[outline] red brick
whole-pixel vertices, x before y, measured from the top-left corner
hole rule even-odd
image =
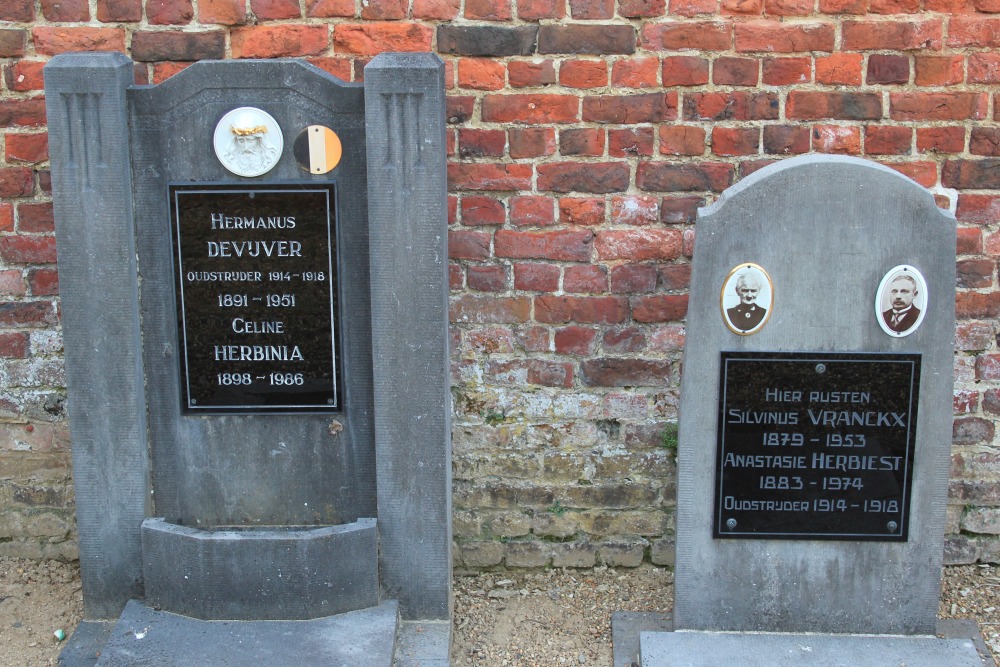
[[[5,149],[6,161],[10,162],[39,163],[48,160],[48,154],[47,133],[19,134],[10,133],[6,134]]]
[[[937,164],[933,162],[908,162],[906,163],[882,163],[886,166],[910,178],[926,188],[934,187],[937,183]]]
[[[520,227],[527,226],[550,226],[555,223],[554,202],[550,197],[526,195],[510,198],[510,221],[512,225]]]
[[[932,56],[917,55],[914,60],[915,75],[914,80],[915,84],[921,86],[936,86],[953,85],[962,83],[964,76],[964,57],[960,55]]]
[[[225,33],[221,30],[194,32],[168,31],[138,31],[133,34],[131,54],[134,60],[145,62],[170,61],[193,61],[203,59],[217,59],[225,57]]]
[[[809,57],[785,57],[783,58],[765,58],[762,63],[762,80],[764,84],[777,86],[807,83],[811,80],[812,63]]]
[[[882,117],[882,100],[880,95],[875,93],[829,92],[793,91],[789,93],[786,108],[787,118],[812,119],[874,120]]]
[[[347,59],[323,57],[317,57],[308,59],[310,63],[322,69],[328,73],[346,82],[351,81],[352,69],[352,64],[351,60]]]
[[[491,59],[479,58],[461,58],[458,63],[458,82],[460,87],[478,90],[498,90],[505,87],[505,68],[503,64]]]
[[[868,61],[866,81],[869,85],[876,84],[904,84],[909,82],[910,64],[909,57],[896,55],[871,54]]]
[[[732,48],[733,22],[728,21],[697,21],[660,24],[650,23],[643,26],[641,33],[641,41],[643,48],[650,50],[687,50],[710,51],[727,51]]]
[[[925,10],[931,12],[954,13],[960,14],[970,12],[973,8],[970,0],[924,0],[924,6]]]
[[[26,30],[20,29],[4,29],[0,28],[0,58],[18,58],[25,55],[27,38],[28,34]]]
[[[984,13],[1000,13],[1000,3],[996,0],[973,0],[973,5],[976,11]]]
[[[630,177],[629,165],[618,162],[593,163],[563,162],[539,164],[537,168],[538,175],[537,188],[543,191],[568,192],[606,193],[623,191],[628,188]]]
[[[921,127],[916,129],[917,146],[919,152],[955,153],[963,152],[964,147],[965,131],[964,127]]]
[[[565,17],[565,3],[561,0],[520,0],[516,3],[519,18],[528,21],[551,18],[556,19]]]
[[[458,16],[460,8],[460,0],[414,0],[413,5],[413,18],[418,19],[448,21],[454,19]]]
[[[724,15],[742,15],[746,16],[763,14],[764,0],[722,0],[720,13]]]
[[[959,228],[957,231],[956,252],[960,255],[971,255],[981,253],[983,248],[982,232],[978,229],[974,228]]]
[[[604,24],[543,24],[539,26],[536,50],[541,54],[583,54],[598,55],[631,54],[636,51],[636,28],[631,25],[606,23]]]
[[[651,225],[659,222],[659,198],[651,196],[624,195],[611,197],[611,223],[618,225]]]
[[[673,15],[689,17],[712,14],[717,12],[719,4],[719,0],[670,0],[669,5],[669,12]]]
[[[979,380],[993,381],[1000,380],[1000,355],[994,354],[980,355],[976,360],[976,379]]]
[[[576,326],[571,326],[555,330],[554,336],[555,351],[559,354],[573,354],[588,355],[593,353],[594,349],[594,345],[597,333],[594,329]]]
[[[611,81],[613,86],[639,89],[657,86],[657,76],[660,69],[660,61],[656,58],[645,57],[643,58],[623,59],[615,62],[612,67]]]
[[[44,89],[43,69],[45,62],[21,60],[15,62],[4,69],[4,78],[9,90],[20,92],[26,92]],[[42,99],[35,100],[16,100],[16,102],[33,102],[42,107]],[[41,124],[44,124],[44,108],[41,115]],[[11,100],[8,104],[15,101]]]
[[[505,210],[503,204],[495,199],[483,196],[464,196],[461,203],[462,219],[463,224],[469,226],[496,225],[503,225],[505,221]]]
[[[993,84],[1000,83],[1000,54],[992,52],[971,53],[968,58],[968,83],[982,83]]]
[[[627,18],[648,18],[659,17],[664,14],[666,7],[666,0],[619,0],[618,3],[620,15]]]
[[[367,0],[362,3],[361,14],[362,19],[375,21],[384,20],[397,20],[406,18],[409,4],[406,0]]]
[[[149,23],[156,25],[181,25],[189,23],[193,18],[194,14],[191,0],[146,0],[146,16]]]
[[[494,246],[494,256],[517,259],[543,259],[561,261],[573,261],[584,262],[589,261],[594,238],[593,232],[587,231],[568,230],[564,231],[529,232],[500,230],[495,233]]]
[[[546,386],[567,388],[573,386],[574,365],[570,363],[560,363],[550,362],[538,359],[527,360],[489,361],[486,365],[486,374],[495,382],[515,386],[521,388],[525,383]]]
[[[465,18],[472,19],[504,21],[512,18],[511,0],[466,0],[465,7]]]
[[[594,265],[586,265],[584,266],[568,266],[564,271],[563,288],[566,293],[603,293],[608,291],[608,276],[606,267]]]
[[[32,22],[35,18],[35,5],[34,0],[5,0],[0,5],[0,21],[23,22]]]
[[[518,345],[525,351],[530,352],[548,352],[550,349],[548,328],[540,326],[534,326],[516,329],[515,334]]]
[[[560,154],[566,156],[602,156],[605,148],[605,134],[603,129],[589,128],[573,128],[562,130],[559,137],[560,147]]]
[[[13,168],[0,168],[0,197],[22,197],[31,195],[34,188],[33,172],[30,168],[17,167]]]
[[[55,238],[51,236],[9,236],[0,238],[0,258],[7,262],[22,264],[46,264],[55,263],[56,257]]]
[[[488,265],[490,266],[467,266],[467,282],[469,289],[488,292],[501,292],[506,290],[506,272],[503,266]]]
[[[54,233],[54,223],[53,210],[51,202],[41,203],[31,203],[23,202],[18,205],[17,210],[18,224],[17,228],[19,232],[34,233]]]
[[[152,83],[157,84],[161,83],[194,63],[190,62],[161,62],[153,64],[154,75]]]
[[[598,230],[595,245],[599,260],[621,260],[638,261],[675,259],[681,255],[682,238],[681,232],[675,229],[652,229],[640,228],[624,230]]]
[[[9,232],[14,230],[14,208],[12,204],[0,202],[0,232]]]
[[[566,87],[586,89],[606,86],[608,82],[607,64],[602,60],[568,60],[561,64],[559,72],[559,82]]]
[[[97,0],[96,9],[96,15],[98,20],[102,22],[137,22],[142,20],[143,11],[142,8],[142,0]]]
[[[769,16],[806,16],[812,13],[814,4],[813,0],[764,0],[764,13]]]
[[[0,358],[27,358],[29,349],[29,335],[25,332],[5,332],[0,334]]]
[[[594,20],[611,18],[614,16],[615,0],[568,0],[570,11],[570,15],[573,19],[580,20]]]
[[[653,154],[654,135],[653,128],[648,126],[608,130],[608,151],[610,157],[626,157],[649,156]]]
[[[675,119],[677,115],[677,93],[651,93],[632,95],[605,95],[584,97],[582,119],[589,122],[621,124],[652,123]]]
[[[490,254],[490,236],[489,232],[457,230],[448,232],[448,241],[449,257],[453,259],[487,259]]]
[[[955,391],[953,402],[953,411],[955,415],[971,414],[978,411],[979,399],[979,394],[976,390]],[[993,401],[986,401],[983,408],[990,413],[990,403]],[[998,408],[1000,408],[1000,403],[993,403]],[[995,400],[1000,398],[998,395]]]
[[[645,349],[647,344],[647,340],[645,334],[637,328],[633,327],[620,328],[611,329],[605,332],[602,341],[604,351],[610,353],[632,353],[639,352]]]
[[[709,63],[707,59],[694,56],[672,56],[663,58],[662,77],[664,87],[681,86],[693,86],[706,84],[709,80]]]
[[[526,263],[515,263],[513,267],[514,279],[514,288],[518,290],[545,292],[555,292],[559,286],[560,270],[558,266],[548,264]]]
[[[688,301],[688,295],[650,295],[646,296],[633,297],[631,301],[633,319],[637,322],[648,323],[677,321],[683,319],[687,313]]]
[[[773,120],[778,118],[780,104],[777,94],[769,92],[756,92],[735,91],[727,93],[710,92],[686,94],[684,100],[684,120],[714,120],[718,121],[729,120]]]
[[[554,84],[557,80],[554,60],[546,59],[538,62],[530,61],[512,61],[508,63],[508,79],[511,87],[530,87]]]
[[[758,68],[758,63],[757,59],[723,57],[716,59],[713,70],[713,82],[717,85],[748,86],[753,86],[757,84],[759,79]]]
[[[834,15],[843,14],[862,15],[867,13],[868,0],[819,0],[819,11],[821,14]]]
[[[970,445],[982,442],[988,442],[993,439],[995,432],[995,428],[992,422],[976,417],[966,417],[953,419],[953,443],[960,445]]]
[[[566,123],[575,122],[579,117],[579,98],[569,95],[537,94],[520,94],[498,95],[491,94],[484,96],[482,103],[482,119],[486,122],[508,123],[512,122],[533,124],[544,123]]]
[[[295,18],[301,18],[301,13],[298,0],[250,0],[251,10],[259,20],[275,20]],[[365,4],[362,13],[375,7],[374,13],[378,14],[378,8],[386,4],[398,4],[398,0],[370,0]],[[370,16],[369,18],[401,18],[401,16]]]
[[[582,226],[595,226],[603,223],[605,214],[605,203],[603,199],[589,198],[560,198],[559,203],[559,218],[561,223]]]
[[[79,51],[118,51],[125,52],[125,30],[121,28],[59,27],[39,26],[32,29],[33,43],[37,54],[51,56],[66,52]]]
[[[956,297],[956,317],[960,319],[972,319],[995,318],[1000,316],[1000,292],[979,293],[975,292],[959,292]]]
[[[920,11],[920,0],[871,0],[869,8],[870,13],[875,14],[912,14]]]
[[[667,386],[673,383],[670,361],[650,360],[630,357],[628,358],[611,358],[589,359],[583,362],[581,367],[583,383],[588,386],[633,387]]]
[[[740,23],[735,26],[735,48],[737,52],[760,52],[773,53],[816,52],[814,51],[830,52],[834,51],[835,33],[834,25],[827,23],[797,24],[784,23],[777,21],[754,21],[746,23]]]
[[[90,19],[89,4],[86,0],[41,0],[41,6],[42,14],[47,21],[60,22],[85,22]],[[150,0],[151,5],[156,0]]]
[[[816,79],[817,83],[829,85],[836,85],[857,86],[861,85],[862,79],[863,56],[861,54],[839,53],[828,56],[816,58]]]
[[[870,155],[903,155],[911,153],[913,133],[912,128],[895,126],[879,125],[870,125],[865,127],[865,152]]]
[[[201,24],[240,25],[246,22],[246,14],[245,3],[240,0],[199,0],[198,17]],[[327,16],[331,14],[313,13],[317,6],[325,6],[332,3],[346,3],[348,0],[307,0],[307,16]],[[353,2],[351,2],[351,15],[353,15]]]
[[[949,37],[947,43],[949,47],[967,47],[988,48],[1000,46],[1000,17],[960,16],[952,16],[949,21]]]
[[[815,125],[812,131],[812,146],[815,151],[825,153],[855,155],[861,154],[861,147],[860,128],[856,127],[828,125]]]
[[[680,164],[645,162],[639,164],[636,177],[637,186],[642,190],[660,192],[697,191],[706,191],[721,192],[734,182],[734,169],[732,165],[723,163],[702,163]]]
[[[986,119],[989,100],[988,93],[965,92],[933,93],[891,93],[890,98],[890,117],[895,120],[908,121]]]
[[[956,266],[956,287],[966,289],[987,288],[992,286],[994,275],[996,271],[996,262],[992,260],[981,259],[959,260]]]
[[[940,50],[943,36],[943,21],[939,17],[920,21],[909,19],[898,21],[887,21],[883,19],[871,20],[852,20],[844,21],[842,27],[842,49],[846,51],[877,50]]]
[[[991,225],[1000,222],[1000,196],[994,195],[959,193],[956,215],[959,222],[981,225]]]
[[[532,170],[531,164],[457,164],[453,163],[448,165],[449,191],[475,190],[504,191],[531,190]]]
[[[994,156],[1000,156],[1000,128],[990,127],[973,127],[970,135],[969,152],[975,155]]]
[[[763,129],[763,151],[767,154],[776,154],[789,155],[800,154],[809,152],[811,145],[811,134],[809,128],[796,125],[765,125]]]
[[[386,22],[367,24],[336,24],[333,30],[334,49],[338,53],[349,53],[364,56],[372,56],[382,52],[430,52],[434,32],[432,26],[414,23]]]
[[[623,264],[612,268],[610,276],[611,291],[618,293],[635,293],[652,292],[656,286],[656,271],[653,266],[646,264]]]
[[[268,26],[255,26],[233,29],[231,36],[233,58],[261,58],[317,55],[328,47],[328,35],[326,26],[282,25],[270,25]]]
[[[502,130],[483,130],[463,128],[458,131],[459,156],[463,159],[469,159],[485,157],[503,157],[506,143],[506,133]]]
[[[967,322],[956,325],[955,344],[956,350],[963,351],[981,351],[989,348],[992,344],[995,338],[992,324],[987,322]]]
[[[691,264],[670,264],[668,265],[660,265],[657,270],[658,276],[657,285],[659,289],[663,289],[671,291],[684,291],[688,290],[690,286],[691,270]]]
[[[661,221],[664,224],[673,224],[694,223],[698,208],[705,205],[704,199],[700,197],[664,197],[661,201],[660,207]]]
[[[540,323],[553,324],[572,322],[587,324],[612,324],[624,322],[628,315],[628,302],[624,297],[612,296],[599,296],[593,297],[583,296],[541,295],[534,298],[536,321]]]
[[[509,152],[511,158],[531,158],[554,154],[556,145],[554,128],[532,128],[512,128],[508,131],[509,141]]]
[[[460,295],[451,299],[450,308],[450,321],[454,323],[522,323],[529,320],[531,309],[531,299],[527,297],[506,297],[470,295]]]
[[[759,140],[760,130],[756,127],[745,128],[741,127],[733,128],[726,128],[715,126],[712,132],[712,154],[723,156],[732,156],[753,155],[759,153]]]
[[[30,293],[34,296],[53,296],[58,295],[59,291],[58,273],[56,269],[42,268],[33,268],[28,270],[28,282],[30,289]]]

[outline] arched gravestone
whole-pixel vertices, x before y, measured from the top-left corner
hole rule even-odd
[[[132,62],[120,54],[68,54],[55,57],[45,71],[85,614],[94,619],[116,618],[130,598],[198,619],[310,619],[379,607],[408,619],[450,619],[450,399],[448,387],[445,153],[443,63],[431,54],[383,54],[366,67],[366,84],[346,84],[305,63],[291,60],[199,62],[158,86],[134,86]]]
[[[674,626],[680,630],[903,634],[934,634],[936,627],[951,437],[955,221],[924,188],[886,167],[850,157],[808,156],[784,161],[757,172],[729,190],[698,216],[680,411]],[[911,304],[922,308],[922,320],[902,335],[890,330],[882,314],[899,271],[920,274],[922,291]],[[769,311],[750,326],[740,322],[754,306]],[[737,289],[758,287],[740,311]],[[746,270],[757,277],[738,285]]]

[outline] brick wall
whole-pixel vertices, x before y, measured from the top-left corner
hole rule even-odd
[[[435,50],[448,64],[452,315],[456,564],[468,567],[661,563],[671,561],[674,478],[673,443],[695,210],[742,177],[783,156],[813,152],[858,155],[882,162],[930,188],[959,218],[954,454],[948,561],[1000,560],[1000,452],[994,442],[1000,407],[1000,350],[997,345],[1000,178],[1000,0],[586,0],[304,0],[1,0],[0,5],[0,455],[0,553],[71,556],[75,550],[41,69],[50,56],[69,50],[120,50],[132,55],[139,82],[161,82],[197,58],[302,57],[346,80],[359,81],[364,64],[379,50]]]

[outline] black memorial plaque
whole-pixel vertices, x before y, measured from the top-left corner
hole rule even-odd
[[[286,185],[243,187],[172,185],[170,190],[177,278],[178,319],[182,352],[182,406],[189,413],[328,411],[338,409],[338,356],[336,352],[336,210],[334,185]]]
[[[920,373],[920,354],[889,354],[721,352],[720,402],[713,537],[720,538],[814,539],[906,541],[907,537]]]

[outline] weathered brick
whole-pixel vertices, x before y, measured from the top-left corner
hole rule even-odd
[[[910,74],[910,62],[907,56],[872,54],[868,60],[866,83],[871,84],[903,84],[908,83]]]
[[[539,94],[508,94],[504,95],[488,94],[482,100],[482,119],[487,122],[536,124],[545,123],[566,123],[575,122],[579,117],[579,98],[571,95]]]
[[[199,0],[198,14],[201,24],[240,25],[246,23],[246,12],[245,3],[238,0]],[[347,0],[307,0],[307,16],[311,17],[334,16],[353,16],[354,10],[353,2],[351,3],[350,14],[339,14],[323,13],[329,11],[330,6],[334,4],[343,4]]]
[[[807,83],[811,80],[812,60],[808,57],[782,57],[778,58],[765,58],[762,62],[762,80],[764,84],[779,86]]]
[[[874,120],[882,117],[882,104],[881,95],[874,93],[827,92],[801,91],[793,91],[789,93],[786,108],[786,117],[811,120],[826,119],[857,120]]]
[[[466,0],[465,5],[465,18],[473,20],[489,20],[500,21],[509,20],[512,16],[511,0]]]
[[[458,146],[459,156],[463,159],[470,159],[486,157],[503,157],[506,144],[506,133],[502,130],[483,130],[467,128],[463,128],[458,131]]]
[[[637,293],[652,292],[656,286],[656,270],[653,266],[646,264],[622,264],[612,268],[610,275],[611,291],[617,293]]]
[[[705,130],[699,126],[677,125],[661,125],[659,131],[659,150],[661,154],[670,155],[702,155],[705,150]]]
[[[666,8],[666,0],[618,0],[619,15],[628,18],[649,18],[662,16]]]
[[[449,191],[474,190],[504,191],[531,190],[532,168],[530,164],[458,164],[450,163],[448,167],[448,173]]]
[[[605,25],[562,25],[546,24],[539,27],[537,52],[543,54],[633,54],[636,46],[635,29],[630,25],[609,24]]]
[[[59,294],[58,270],[45,268],[31,268],[28,272],[28,283],[30,290],[30,294],[34,296],[55,296]]]
[[[225,55],[225,35],[223,31],[215,31],[191,33],[185,32],[160,32],[138,31],[133,35],[131,56],[136,60],[144,62],[167,61],[195,61],[205,59],[222,59]]]
[[[975,292],[962,292],[956,295],[956,318],[961,319],[979,319],[1000,317],[1000,292],[981,293]]]
[[[34,0],[6,0],[0,6],[0,20],[4,21],[19,22],[29,22],[35,20],[35,5]]]
[[[10,232],[14,230],[14,208],[12,204],[0,202],[0,232]],[[4,276],[4,272],[0,271],[0,276]]]
[[[956,286],[960,288],[979,288],[990,287],[993,283],[993,277],[996,270],[996,263],[992,260],[962,260],[957,263],[956,272]]]
[[[518,0],[517,5],[518,17],[523,20],[557,19],[565,17],[565,3],[561,0]]]
[[[46,26],[37,26],[32,29],[32,39],[36,53],[42,55],[53,56],[60,53],[76,51],[125,51],[125,30],[120,28],[63,27]]]
[[[580,20],[596,20],[613,18],[615,7],[615,0],[568,0],[570,9],[570,15],[573,19]]]
[[[631,302],[633,318],[636,322],[653,323],[676,321],[683,319],[687,313],[688,301],[688,295],[650,295],[646,296],[633,297]]]
[[[550,264],[530,263],[515,263],[513,267],[514,281],[514,289],[521,290],[543,292],[555,292],[558,288],[559,284],[560,270],[558,266]]]
[[[639,329],[635,327],[627,327],[623,328],[614,328],[606,331],[602,339],[602,345],[605,352],[623,354],[640,352],[646,348],[647,341],[644,333]]]
[[[912,128],[906,127],[879,125],[870,125],[865,127],[865,152],[871,155],[903,155],[911,153],[913,133]]]
[[[457,230],[448,232],[448,239],[449,257],[453,259],[485,259],[489,257],[490,251],[490,236],[488,232]]]
[[[992,422],[978,417],[961,417],[955,419],[953,423],[953,443],[960,445],[971,445],[983,442],[991,442],[994,436],[995,428]]]
[[[660,209],[661,215],[661,222],[665,224],[671,224],[694,223],[698,208],[705,205],[705,200],[700,197],[664,197],[661,201]]]
[[[709,63],[707,59],[694,56],[670,56],[663,59],[662,70],[662,82],[665,87],[680,86],[695,86],[709,83]]]
[[[663,192],[692,191],[709,191],[720,192],[733,183],[734,177],[733,165],[721,163],[705,163],[683,164],[644,162],[639,165],[635,182],[639,188],[646,191]]]
[[[611,223],[618,225],[637,225],[641,226],[652,225],[659,221],[659,197],[645,196],[625,195],[627,196],[614,196],[611,200]]]
[[[675,119],[677,115],[677,93],[651,93],[632,95],[602,95],[584,97],[582,119],[588,122],[622,124],[653,123]]]
[[[554,128],[521,128],[515,127],[508,130],[509,142],[509,153],[511,158],[530,158],[554,154],[556,145]]]
[[[995,332],[991,323],[985,322],[961,322],[956,325],[955,344],[955,349],[959,351],[982,351],[986,349],[991,345],[995,338]]]
[[[478,291],[495,292],[500,292],[506,290],[507,276],[503,266],[488,265],[486,266],[471,266],[467,267],[467,282],[469,289]]]
[[[764,4],[764,0],[722,0],[720,13],[724,15],[744,16],[759,15],[763,13]]]
[[[975,155],[994,156],[1000,156],[1000,128],[986,127],[973,127],[970,135],[969,152]]]
[[[798,52],[833,52],[835,43],[835,27],[830,23],[793,24],[776,21],[753,21],[735,24],[735,51],[740,52],[793,53]]]
[[[628,157],[649,156],[653,155],[654,137],[653,127],[630,127],[632,128],[614,129],[608,129],[608,153],[610,157]]]
[[[811,144],[811,136],[809,128],[796,125],[765,125],[763,129],[762,145],[764,153],[771,154],[782,154],[787,155],[800,154],[809,152]]]
[[[989,98],[987,93],[965,92],[933,93],[916,92],[918,93],[891,93],[890,98],[890,117],[895,120],[916,121],[964,120],[968,119],[981,120],[987,117]]]
[[[503,64],[491,59],[479,58],[462,58],[458,63],[458,87],[479,90],[498,90],[504,88],[506,71]]]
[[[235,28],[231,34],[232,54],[234,58],[265,58],[316,55],[328,48],[329,38],[327,27],[322,25],[264,25]]]
[[[605,147],[605,133],[603,129],[593,128],[569,128],[561,131],[559,136],[560,154],[566,156],[594,156],[599,157],[603,155]]]
[[[449,124],[459,124],[467,122],[472,116],[474,110],[475,98],[471,96],[446,96],[446,119]]]
[[[531,299],[527,297],[498,297],[494,295],[484,296],[466,294],[452,297],[450,305],[450,321],[456,323],[522,323],[529,320],[531,309]]]
[[[965,143],[965,128],[960,126],[950,127],[918,127],[916,131],[917,149],[921,152],[956,153],[963,152]]]
[[[829,56],[816,58],[816,81],[821,84],[830,85],[859,86],[862,81],[862,75],[863,55],[854,53],[836,53]]]
[[[0,327],[9,328],[34,328],[54,326],[57,322],[56,310],[53,303],[49,301],[20,301],[16,302],[0,302]],[[0,254],[4,248],[0,243]]]
[[[732,48],[733,36],[733,21],[689,21],[659,24],[649,23],[642,27],[641,41],[644,48],[650,50],[686,50],[709,51],[727,51]]]
[[[674,15],[688,17],[711,14],[715,13],[718,8],[718,0],[670,0],[669,5],[669,12]]]
[[[510,198],[510,223],[515,226],[549,226],[555,223],[554,202],[550,197],[528,195]]]
[[[41,0],[40,4],[43,17],[47,20],[55,22],[85,22],[90,19],[89,4],[86,0]],[[150,0],[152,6],[157,0]]]
[[[301,12],[298,0],[250,0],[250,9],[259,20],[276,20],[296,18],[301,18]],[[386,11],[386,6],[398,5],[398,0],[369,0],[363,7],[362,14],[368,11],[369,15],[364,17],[373,19],[404,18],[405,10],[403,15],[396,15],[390,10]]]
[[[756,92],[735,91],[727,93],[711,92],[685,94],[682,114],[685,120],[774,120],[778,118],[780,103],[777,94],[770,92]]]
[[[990,158],[976,160],[956,159],[950,159],[945,162],[941,178],[942,184],[947,187],[962,189],[1000,189],[1000,159]]]
[[[506,544],[504,561],[507,567],[522,568],[537,568],[546,566],[551,559],[550,546],[547,542],[511,542]]]
[[[669,385],[672,380],[670,361],[635,358],[607,358],[587,359],[581,363],[581,377],[584,384],[590,386],[644,387]]]
[[[18,231],[29,233],[50,233],[54,232],[54,220],[52,204],[50,202],[42,203],[26,203],[19,203],[17,210],[18,214]]]
[[[577,326],[571,326],[557,329],[554,334],[555,353],[562,354],[587,355],[593,354],[597,332],[593,329]]]
[[[536,321],[540,323],[555,324],[574,322],[585,324],[612,324],[624,322],[628,314],[628,302],[624,297],[612,296],[585,296],[541,295],[534,298]]]
[[[757,84],[759,79],[759,65],[758,60],[750,58],[721,57],[715,60],[713,71],[713,83],[720,85],[743,86],[753,86]]]
[[[971,15],[955,16],[950,18],[947,45],[951,47],[963,47],[992,48],[1000,46],[1000,17],[983,17]]]
[[[582,89],[606,86],[608,82],[607,64],[601,60],[568,60],[561,64],[559,72],[559,81],[563,86]]]
[[[737,156],[758,154],[759,148],[760,129],[756,127],[741,127],[731,128],[718,126],[713,128],[712,135],[712,153],[721,156]]]
[[[462,26],[443,24],[437,27],[437,46],[440,53],[468,56],[485,56],[500,57],[534,54],[539,29],[535,26],[502,27],[498,26]]]
[[[39,91],[44,89],[43,69],[46,62],[38,61],[19,60],[3,69],[5,82],[9,90],[20,92]],[[11,100],[7,102],[0,102],[0,114],[5,113],[1,110],[6,106],[15,103],[33,102],[42,108],[43,101],[39,99],[29,100]],[[40,124],[44,124],[44,109],[43,107],[39,119]]]
[[[919,184],[927,188],[934,187],[937,182],[937,164],[934,162],[905,162],[901,163],[893,162],[885,162],[884,164],[890,168],[917,182]]]
[[[597,163],[564,162],[539,164],[537,168],[538,174],[538,189],[546,191],[604,193],[625,191],[629,184],[629,168],[627,164],[615,162]]]
[[[638,89],[655,87],[657,83],[657,76],[661,66],[659,59],[647,57],[623,59],[614,62],[612,66],[611,83],[615,86]]]
[[[459,14],[460,4],[460,0],[414,0],[412,10],[414,19],[418,19],[448,21],[456,18]]]
[[[0,168],[0,197],[21,197],[28,196],[32,193],[34,186],[33,172],[30,168],[18,167],[11,168]]]
[[[964,77],[964,57],[960,55],[937,56],[923,55],[917,55],[914,59],[914,83],[919,86],[941,86],[958,84],[962,82]]]
[[[585,226],[593,226],[603,224],[605,212],[605,203],[603,199],[576,197],[570,198],[560,198],[559,203],[559,215],[560,221],[566,224]]]
[[[994,195],[959,193],[956,215],[959,222],[981,225],[995,224],[1000,221],[1000,196]]]
[[[547,85],[556,83],[557,78],[553,59],[548,59],[534,61],[512,61],[508,63],[508,80],[511,87],[530,87]]]
[[[380,22],[368,24],[336,24],[333,29],[333,42],[336,53],[349,53],[361,56],[371,56],[384,52],[419,52],[430,51],[434,33],[432,27],[423,24],[402,22]],[[463,55],[484,55],[468,53]],[[325,29],[326,26],[314,26]]]
[[[0,58],[18,58],[26,54],[25,53],[28,34],[26,30],[18,29],[0,29]]]
[[[661,229],[638,228],[622,230],[598,230],[594,246],[599,260],[623,260],[636,261],[659,260],[672,260],[680,256],[682,248],[682,236],[680,231],[675,229]]]
[[[7,133],[5,143],[5,155],[8,163],[21,162],[30,164],[43,162],[48,159],[48,152],[47,133],[20,134]]]
[[[960,227],[957,231],[956,251],[960,255],[967,255],[978,254],[982,252],[983,246],[982,232],[979,229]]]
[[[496,257],[520,259],[544,259],[564,261],[589,261],[594,238],[593,232],[580,230],[532,232],[500,230],[495,233],[494,244],[494,253]]]
[[[482,196],[464,196],[461,203],[462,223],[467,226],[498,225],[504,224],[506,215],[503,204],[494,198]]]
[[[939,17],[925,20],[914,20],[888,21],[883,19],[871,20],[845,20],[842,25],[842,49],[846,51],[881,50],[939,50],[942,44],[943,34],[943,22]]]

